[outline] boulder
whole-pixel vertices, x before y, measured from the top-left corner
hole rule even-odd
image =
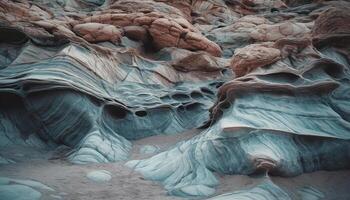
[[[243,76],[247,74],[257,68],[265,66],[269,64],[271,64],[277,61],[281,58],[281,54],[280,50],[272,47],[272,43],[265,43],[261,44],[252,44],[247,46],[243,48],[236,49],[234,56],[232,58],[231,63],[231,67],[232,69],[235,73],[237,77]]]

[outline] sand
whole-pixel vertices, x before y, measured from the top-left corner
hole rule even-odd
[[[173,196],[168,196],[166,192],[159,183],[146,180],[139,174],[124,166],[124,162],[101,164],[75,165],[61,159],[51,160],[48,158],[52,157],[53,151],[41,150],[20,146],[10,146],[5,148],[0,148],[1,156],[16,162],[7,164],[0,165],[0,177],[7,177],[19,179],[26,179],[38,181],[54,189],[55,191],[39,190],[42,194],[42,199],[48,200],[52,199],[85,200],[134,200],[138,199],[149,200],[156,200],[181,199]],[[325,195],[324,199],[345,200],[350,199],[350,192],[348,192],[350,181],[350,170],[344,171],[328,172],[322,171],[305,174],[295,177],[272,177],[273,182],[289,193],[295,199],[302,199],[299,190],[305,187],[311,187],[320,191]],[[154,154],[144,154],[140,153],[140,149],[146,145],[150,145],[158,147],[159,151],[163,151],[180,141],[190,138],[197,134],[197,131],[190,131],[181,135],[165,136],[155,136],[135,141],[130,159],[140,159],[152,156]],[[260,181],[261,177],[238,175],[222,175],[216,174],[221,183],[217,188],[216,195],[252,187]],[[99,183],[91,180],[87,178],[87,174],[96,170],[106,170],[112,174],[111,180]]]

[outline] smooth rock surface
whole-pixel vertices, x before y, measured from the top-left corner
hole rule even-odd
[[[97,171],[92,171],[86,174],[87,178],[95,182],[100,183],[106,182],[110,181],[110,180],[112,177],[110,172],[106,170],[95,170]]]
[[[4,199],[19,200],[39,200],[41,196],[41,193],[35,190],[30,187],[23,185],[12,184],[10,185],[0,185],[0,199]]]
[[[184,198],[255,199],[314,199],[318,198],[333,199],[350,198],[344,187],[349,183],[341,177],[335,177],[331,183],[337,187],[332,187],[325,181],[326,171],[337,176],[350,168],[350,30],[349,1],[241,0],[59,0],[55,1],[37,0],[1,0],[0,5],[0,147],[1,179],[4,194],[24,196],[20,191],[27,191],[37,199],[39,191],[43,199],[67,198],[72,199],[164,199]],[[236,181],[229,189],[224,179],[232,176],[244,182]],[[308,173],[320,174],[315,181],[306,181],[297,177],[309,177]],[[292,184],[286,184],[286,180],[299,180]],[[256,177],[265,176],[263,181]]]

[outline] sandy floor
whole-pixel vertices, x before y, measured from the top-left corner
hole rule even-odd
[[[62,160],[48,160],[53,152],[40,151],[29,148],[14,146],[10,148],[0,149],[1,155],[17,162],[14,164],[0,165],[0,176],[21,179],[29,179],[38,181],[54,189],[54,192],[41,191],[43,195],[42,199],[58,199],[54,194],[64,199],[98,200],[96,199],[121,200],[134,200],[138,199],[151,200],[155,200],[180,199],[175,197],[167,196],[166,192],[161,185],[155,182],[144,180],[142,176],[125,167],[123,162],[106,164],[74,165]],[[300,199],[297,192],[303,187],[311,186],[322,192],[327,200],[346,200],[350,199],[350,194],[349,190],[350,182],[350,171],[327,172],[321,171],[290,178],[276,177],[272,177],[273,182],[280,186],[291,194],[294,194],[293,199]],[[162,151],[179,141],[192,137],[197,133],[193,131],[179,136],[156,136],[147,138],[134,142],[134,148],[131,157],[133,159],[138,159],[152,156],[139,154],[139,149],[145,145],[157,145]],[[221,184],[217,187],[217,194],[225,193],[247,188],[252,187],[258,182],[259,178],[238,175],[230,176],[222,176],[218,175]],[[109,182],[103,183],[97,183],[90,180],[86,177],[86,173],[99,169],[107,170],[112,173],[112,178]]]

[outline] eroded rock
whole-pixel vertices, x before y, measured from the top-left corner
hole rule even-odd
[[[97,171],[92,171],[90,172],[86,175],[88,179],[89,179],[95,182],[100,183],[106,182],[110,181],[112,177],[110,172],[106,170],[95,170]]]
[[[55,159],[66,159],[70,162],[82,164],[128,161],[126,165],[143,174],[145,178],[162,183],[170,195],[195,198],[202,196],[211,197],[215,192],[215,188],[220,182],[217,177],[229,174],[262,175],[268,179],[275,175],[288,177],[320,170],[334,170],[349,169],[349,124],[350,120],[349,97],[349,24],[348,3],[344,1],[299,1],[264,0],[219,0],[215,1],[135,0],[102,1],[98,0],[46,1],[42,0],[18,1],[2,0],[0,6],[0,148],[9,148],[18,145],[48,151],[56,150]],[[270,182],[265,182],[253,188],[216,197],[222,199],[260,198],[264,199],[287,198],[298,195],[303,198],[322,198],[322,193],[310,188],[285,194],[282,189]],[[52,197],[53,189],[38,182],[29,180],[0,179],[1,186],[7,195],[18,195],[22,199],[24,190],[36,198],[40,195],[34,189]],[[142,146],[141,153],[150,153],[146,159],[129,161],[133,146],[133,140],[158,135],[162,138],[171,137],[184,140],[169,148],[161,147],[162,153],[156,147]],[[87,175],[98,182],[108,182],[112,175],[105,171],[94,171]],[[203,128],[199,134],[183,137],[173,136],[196,128]],[[27,159],[25,154],[19,152],[13,155],[15,161]],[[7,154],[0,162],[9,162]]]
[[[281,58],[281,53],[279,49],[274,48],[272,43],[264,43],[262,44],[252,44],[247,46],[243,48],[237,49],[236,50],[231,62],[231,67],[235,73],[237,77],[243,76],[250,72],[259,67],[262,67],[273,63],[277,61]]]
[[[307,25],[306,25],[302,23],[286,22],[282,22],[284,23],[270,25],[266,24],[259,25],[255,27],[255,28],[250,34],[250,36],[254,39],[258,41],[274,41],[285,38],[286,37],[301,37],[305,36],[310,33],[310,30]]]
[[[107,41],[116,42],[120,41],[121,35],[121,33],[115,26],[102,24],[94,23],[86,23],[84,24],[79,24],[74,26],[73,30],[79,35],[89,42],[102,42]]]

